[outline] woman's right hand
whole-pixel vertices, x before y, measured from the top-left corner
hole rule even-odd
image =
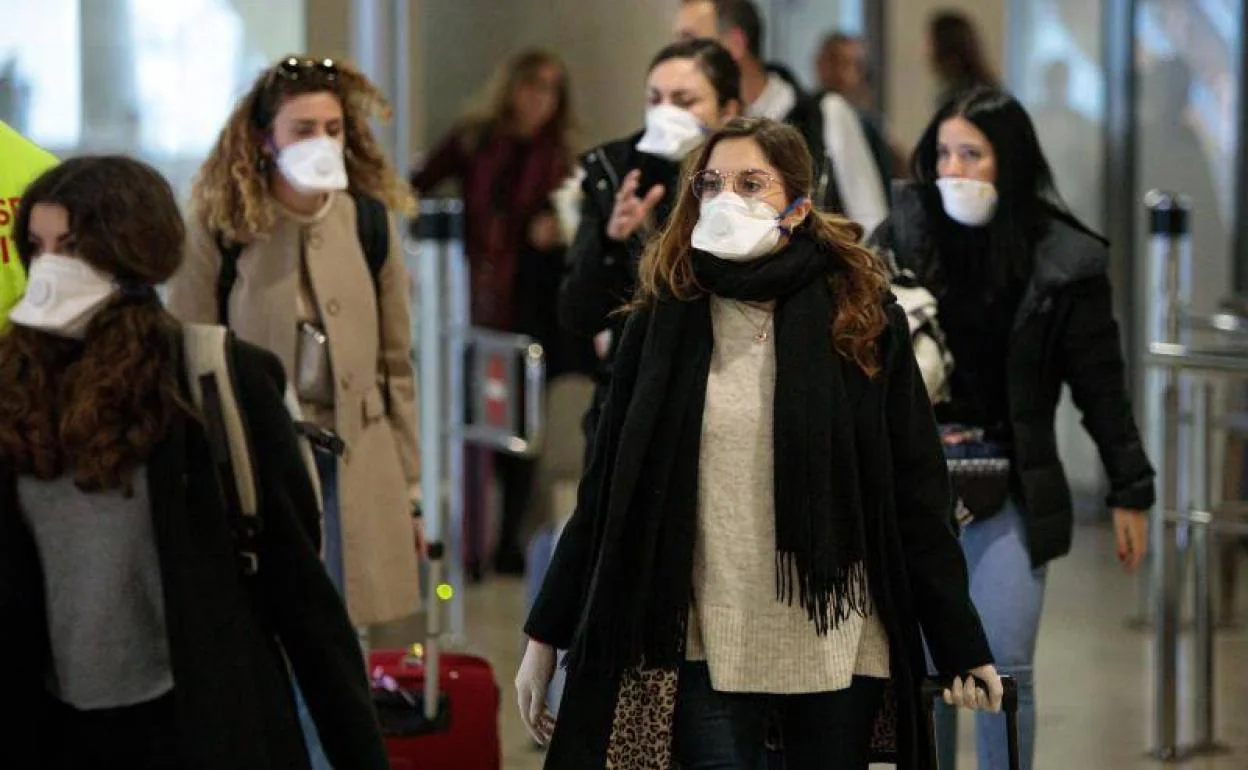
[[[543,746],[548,744],[553,733],[555,720],[547,706],[547,695],[554,673],[556,662],[556,650],[549,645],[529,639],[515,679],[515,684],[521,717],[529,733],[536,742]]]
[[[661,185],[656,185],[649,190],[643,198],[637,198],[636,192],[640,182],[641,172],[635,169],[627,174],[616,196],[612,213],[607,225],[607,235],[612,241],[623,242],[633,235],[641,226],[664,195],[666,189]]]

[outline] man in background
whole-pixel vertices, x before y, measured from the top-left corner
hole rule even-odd
[[[855,109],[843,96],[836,94],[805,94],[790,71],[779,65],[765,63],[762,58],[763,22],[756,6],[749,0],[683,0],[677,16],[674,33],[678,39],[714,38],[728,50],[741,68],[741,93],[748,116],[769,118],[788,123],[802,132],[818,167],[815,204],[821,208],[842,212],[870,232],[887,216],[887,206],[883,180]]]
[[[881,117],[876,110],[869,75],[870,71],[865,43],[860,37],[838,31],[830,34],[825,38],[816,56],[815,71],[823,93],[841,94],[857,111],[867,140],[882,179],[888,180],[907,176],[905,153],[898,150],[888,139]]]
[[[58,162],[56,158],[24,137],[4,122],[0,120],[0,330],[6,329],[9,311],[20,299],[25,289],[26,275],[18,256],[17,245],[13,238],[13,229],[21,196],[32,181]]]

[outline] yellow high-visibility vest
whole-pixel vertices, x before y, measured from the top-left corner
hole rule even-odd
[[[13,232],[18,207],[23,193],[30,183],[58,162],[57,158],[24,137],[0,120],[0,329],[6,328],[9,311],[16,305],[25,289],[26,275],[19,258]]]

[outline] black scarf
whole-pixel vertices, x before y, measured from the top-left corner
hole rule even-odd
[[[586,483],[599,490],[596,501],[601,549],[593,580],[587,588],[589,608],[569,665],[603,665],[616,672],[635,666],[671,667],[683,659],[696,531],[703,408],[713,344],[710,299],[706,295],[691,301],[657,300],[644,330],[631,323],[621,347],[630,346],[629,335],[644,334],[635,362],[635,381],[617,383],[608,404]],[[778,254],[753,262],[734,264],[697,251],[693,256],[697,283],[712,295],[742,301],[775,301],[774,329],[777,366],[774,423],[777,600],[791,604],[796,596],[818,634],[824,635],[854,611],[865,615],[869,600],[865,570],[861,503],[850,400],[846,393],[843,367],[855,366],[833,351],[830,329],[833,302],[827,277],[834,268],[826,251],[801,232]]]

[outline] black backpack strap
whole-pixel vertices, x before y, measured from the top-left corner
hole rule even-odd
[[[388,213],[384,203],[376,198],[361,193],[351,192],[357,215],[357,237],[363,251],[375,291],[378,319],[379,343],[384,352],[384,320],[382,316],[381,273],[390,253]],[[382,380],[382,393],[385,411],[388,416],[391,412],[389,375],[383,352],[379,361]]]
[[[218,233],[216,238],[221,260],[216,289],[216,294],[218,313],[218,324],[229,327],[229,299],[238,275],[237,263],[243,250],[243,245],[239,243],[227,243],[223,235]]]

